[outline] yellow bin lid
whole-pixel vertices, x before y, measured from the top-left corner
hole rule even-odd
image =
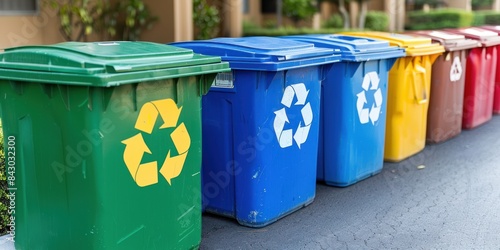
[[[439,54],[445,52],[444,47],[436,43],[432,43],[432,39],[427,37],[414,36],[394,33],[382,32],[341,32],[344,34],[355,36],[371,38],[379,39],[388,41],[391,45],[400,47],[405,49],[407,56],[420,56],[434,54]]]

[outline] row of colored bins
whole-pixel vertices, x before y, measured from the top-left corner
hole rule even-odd
[[[418,31],[413,34],[429,37],[446,47],[446,51],[433,66],[433,72],[450,72],[449,75],[440,73],[434,74],[432,79],[431,106],[429,113],[429,119],[427,137],[427,141],[433,143],[442,142],[460,133],[460,128],[467,129],[474,128],[490,120],[497,106],[493,99],[500,99],[500,93],[495,92],[495,79],[498,65],[498,45],[500,45],[500,37],[497,33],[478,28],[449,29],[441,31]]]
[[[347,186],[380,172],[383,166],[387,102],[388,74],[397,58],[404,56],[404,50],[394,46],[385,41],[341,35],[310,35],[306,36],[293,36],[284,38],[312,43],[319,47],[331,48],[340,51],[342,63],[336,63],[322,84],[320,127],[317,172],[317,179],[334,186]]]
[[[443,142],[459,134],[462,128],[467,129],[474,128],[490,120],[495,109],[494,97],[496,100],[495,85],[495,71],[497,67],[497,48],[500,43],[500,38],[497,33],[476,28],[465,28],[461,29],[450,29],[442,31],[418,31],[410,32],[404,35],[375,32],[361,33],[351,33],[349,34],[365,37],[374,37],[387,40],[398,46],[413,46],[424,37],[444,46],[445,50],[444,54],[431,54],[429,63],[425,63],[425,67],[418,66],[418,61],[426,58],[411,58],[412,62],[406,61],[406,65],[410,64],[417,72],[401,77],[405,70],[395,67],[391,71],[389,94],[387,133],[385,151],[385,159],[389,161],[399,161],[421,151],[425,146],[425,142],[432,143],[438,143]],[[417,85],[411,83],[412,78],[419,75],[423,78],[414,82],[425,82],[426,87],[419,89]],[[423,49],[418,44],[415,48]],[[422,104],[418,109],[418,104]]]
[[[444,46],[445,50],[444,54],[439,56],[433,65],[431,83],[430,101],[428,115],[426,138],[428,143],[438,143],[443,142],[460,134],[462,129],[463,109],[464,92],[467,56],[469,54],[469,50],[478,47],[478,42],[474,40],[468,39],[461,35],[440,31],[419,31],[413,33],[416,35],[429,37],[435,42],[439,43]]]
[[[467,38],[475,40],[479,42],[479,47],[471,49],[467,58],[463,111],[463,123],[462,127],[465,129],[471,129],[483,124],[492,119],[494,98],[495,78],[498,64],[497,63],[498,57],[497,53],[500,42],[500,36],[493,32],[477,28],[464,28],[462,29],[452,29],[447,31],[463,35]]]
[[[206,209],[235,217],[244,225],[263,226],[311,202],[315,194],[321,83],[340,56],[331,49],[317,48],[310,44],[283,39],[255,38],[251,39],[217,39],[210,42],[209,51],[224,54],[224,60],[229,61],[233,70],[228,73],[228,65],[219,58],[193,54],[192,50],[155,44],[118,42],[104,43],[67,43],[50,46],[24,47],[6,50],[0,63],[2,100],[0,106],[6,138],[17,138],[18,168],[15,186],[22,186],[23,191],[18,197],[18,230],[17,247],[25,248],[69,249],[78,241],[80,249],[137,249],[158,247],[191,248],[199,244],[201,225],[201,178],[204,178],[203,196],[211,199]],[[206,166],[222,163],[222,169],[204,167],[204,172],[200,173],[201,162]],[[204,180],[215,175],[218,186],[212,186]],[[202,129],[204,133],[204,160],[201,159]],[[201,100],[215,78],[211,94]],[[201,120],[201,102],[205,110],[203,126]],[[43,233],[48,228],[54,231],[48,236]],[[228,175],[235,178],[224,179]]]
[[[444,51],[441,45],[432,43],[430,38],[418,37],[401,34],[378,32],[352,32],[347,34],[364,37],[369,37],[381,39],[388,41],[393,45],[401,47],[406,49],[406,56],[396,61],[395,65],[391,70],[389,74],[389,81],[388,102],[386,135],[384,159],[387,161],[393,161],[397,162],[405,159],[421,151],[425,148],[427,127],[427,118],[429,103],[432,66],[434,62]]]
[[[388,77],[388,73],[396,59],[405,55],[404,50],[390,45],[385,41],[341,35],[313,35],[276,38],[257,37],[247,38],[220,38],[204,41],[176,43],[172,45],[191,49],[200,54],[219,56],[230,63],[232,73],[219,75],[210,91],[203,101],[203,132],[204,138],[203,165],[204,207],[206,211],[234,218],[241,224],[253,227],[264,226],[310,203],[314,198],[317,178],[335,186],[347,186],[381,171],[383,164]],[[308,60],[318,63],[318,56],[329,55],[330,59],[321,62],[324,66],[314,68]]]
[[[199,205],[195,197],[201,193],[204,210],[238,219],[241,224],[254,227],[264,226],[312,202],[314,198],[316,178],[331,185],[346,186],[380,172],[384,160],[399,161],[423,149],[425,144],[426,124],[431,78],[431,65],[444,50],[430,39],[394,34],[372,32],[351,34],[364,38],[342,35],[322,35],[275,38],[225,38],[172,44],[178,47],[188,48],[206,56],[195,55],[190,51],[172,47],[159,48],[150,44],[149,49],[133,43],[101,43],[93,44],[69,43],[62,45],[8,50],[2,65],[2,91],[8,93],[1,104],[6,134],[20,138],[21,153],[28,162],[20,161],[23,169],[32,169],[36,176],[23,171],[18,174],[18,181],[24,186],[32,185],[30,193],[38,197],[24,197],[28,201],[40,200],[47,203],[19,206],[27,210],[21,216],[22,225],[37,223],[36,231],[21,227],[24,248],[45,240],[27,235],[43,235],[41,225],[54,224],[54,216],[35,218],[55,201],[71,205],[63,211],[67,216],[54,225],[70,233],[66,242],[51,238],[49,248],[66,248],[76,240],[83,242],[82,248],[111,248],[125,242],[132,248],[141,248],[144,237],[157,236],[156,246],[176,242],[178,248],[199,244]],[[149,215],[162,215],[163,221],[152,217],[141,224],[131,220],[116,227],[112,225],[122,217],[133,214],[132,210]],[[44,134],[57,139],[56,155],[47,154],[43,149]],[[62,183],[59,188],[53,177],[42,172],[49,166],[63,168],[55,176]],[[75,155],[71,145],[82,151],[87,143],[99,144],[86,151],[85,156]],[[129,205],[125,199],[131,195],[141,198],[138,207]],[[109,135],[102,128],[120,124],[117,133]],[[77,228],[70,226],[72,218],[88,218]],[[209,84],[211,89],[201,102],[203,119],[201,124],[199,103]],[[64,165],[71,164],[80,174],[73,174]],[[30,105],[28,99],[35,99],[46,105]],[[146,210],[140,208],[149,200],[155,204]],[[155,196],[161,196],[170,199],[159,203]],[[229,63],[231,71],[218,58],[205,55],[216,56]],[[28,103],[15,108],[7,103]],[[202,168],[200,172],[201,142],[203,146]],[[103,167],[118,164],[121,169]],[[171,237],[161,238],[159,234],[168,233]],[[201,175],[203,185],[195,184]],[[106,203],[102,197],[115,197]],[[166,181],[158,181],[158,175],[162,175]],[[105,180],[115,179],[114,186]],[[89,191],[84,197],[79,190]],[[102,125],[103,120],[110,121],[107,126]],[[171,138],[167,141],[154,138]],[[96,233],[85,234],[89,229]]]

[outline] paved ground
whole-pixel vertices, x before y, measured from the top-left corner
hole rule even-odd
[[[201,249],[395,249],[500,249],[500,117],[495,117],[491,122],[472,131],[464,131],[460,136],[440,145],[428,146],[424,152],[403,162],[396,164],[385,163],[383,172],[378,175],[347,188],[335,188],[322,185],[318,185],[316,198],[313,204],[267,227],[260,229],[253,229],[240,226],[233,220],[207,215],[203,216],[203,238]],[[13,250],[12,244],[5,241],[5,237],[0,237],[0,249]],[[425,169],[416,169],[421,164],[426,165]]]
[[[260,229],[253,229],[240,226],[233,220],[207,215],[203,216],[203,236],[201,249],[398,249],[500,249],[500,117],[495,117],[492,121],[474,130],[464,132],[459,136],[448,142],[433,146],[428,146],[422,153],[398,164],[386,163],[382,173],[345,189],[318,185],[315,201],[309,206],[267,227]],[[425,169],[416,169],[421,164],[426,165]]]

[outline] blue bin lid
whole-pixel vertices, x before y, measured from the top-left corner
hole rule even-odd
[[[172,43],[170,45],[191,49],[197,53],[207,55],[220,56],[223,61],[229,62],[232,69],[274,71],[339,62],[341,58],[340,54],[331,49],[315,47],[314,44],[272,37],[245,37],[241,38],[213,38],[215,39]]]
[[[351,36],[326,34],[319,34],[315,35],[308,35],[286,36],[280,38],[312,43],[319,47],[329,48],[339,50],[344,61],[356,61],[354,62],[373,60],[404,57],[406,55],[404,49],[396,46],[390,46],[388,41]]]

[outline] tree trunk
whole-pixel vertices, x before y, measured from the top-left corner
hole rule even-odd
[[[277,28],[280,28],[282,25],[282,14],[283,12],[282,7],[283,5],[282,0],[277,0],[276,5],[277,3],[277,13],[276,11],[277,19]]]
[[[495,0],[493,1],[492,10],[496,11],[500,11],[500,0]]]
[[[346,9],[345,6],[345,1],[343,0],[339,0],[339,11],[341,14],[344,21],[344,29],[349,29],[351,27],[350,22],[350,18],[349,14]]]
[[[367,0],[360,0],[359,2],[361,10],[359,16],[359,29],[363,30],[365,27],[365,25],[366,17],[368,9],[368,5]]]

